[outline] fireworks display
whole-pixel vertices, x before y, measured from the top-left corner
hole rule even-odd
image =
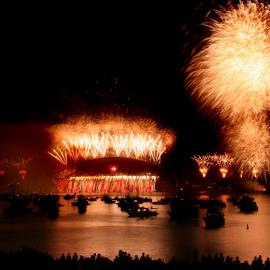
[[[256,1],[240,2],[237,6],[232,5],[216,12],[217,18],[209,21],[204,24],[210,32],[210,36],[205,38],[202,50],[195,54],[186,70],[187,74],[186,83],[192,94],[202,108],[211,113],[215,112],[222,120],[226,121],[227,129],[224,133],[227,150],[234,159],[241,172],[240,177],[243,177],[243,172],[250,172],[254,177],[258,177],[261,173],[269,168],[269,152],[270,138],[266,113],[270,108],[270,5],[260,3]],[[228,170],[227,163],[217,158],[221,173],[224,178]]]
[[[213,164],[210,156],[208,155],[200,155],[196,156],[193,156],[192,159],[196,161],[199,168],[199,170],[203,177],[205,178],[207,174],[208,170],[212,164]]]
[[[48,153],[64,165],[83,159],[84,160],[110,156],[119,157],[124,157],[145,160],[154,163],[159,163],[162,155],[167,149],[171,147],[174,141],[174,136],[172,132],[168,130],[160,129],[153,121],[145,119],[134,120],[130,120],[118,117],[118,118],[109,117],[101,120],[95,120],[85,117],[74,120],[67,124],[58,125],[52,129],[55,136],[55,147]]]
[[[174,142],[174,135],[172,131],[159,128],[156,123],[148,119],[127,119],[109,116],[103,118],[95,119],[87,117],[82,117],[74,119],[67,123],[55,126],[51,130],[55,137],[54,148],[48,153],[62,164],[67,174],[54,179],[59,192],[68,192],[99,193],[101,194],[113,192],[119,193],[140,192],[150,192],[154,191],[157,176],[148,174],[144,175],[129,175],[117,172],[117,167],[111,167],[109,175],[103,175],[99,174],[95,175],[74,176],[77,171],[69,172],[72,168],[76,167],[76,163],[85,160],[107,157],[122,157],[141,160],[156,164],[160,163],[162,154],[166,152],[171,147]]]
[[[234,159],[229,156],[229,155],[225,153],[226,154],[222,155],[214,154],[211,158],[213,161],[215,165],[219,167],[219,170],[223,178],[225,178],[228,172],[229,167],[231,166],[234,160]]]
[[[223,154],[217,155],[219,154],[215,154],[211,155],[203,155],[193,156],[192,159],[196,161],[199,168],[199,170],[203,177],[205,178],[208,171],[211,166],[217,166],[219,169],[223,178],[225,178],[227,174],[228,170],[228,169],[232,164],[234,161],[233,157],[232,159],[228,154]]]
[[[261,3],[248,1],[247,3],[240,2],[236,7],[232,6],[229,8],[217,12],[218,19],[205,24],[211,32],[211,36],[205,40],[206,45],[198,54],[193,57],[187,70],[187,86],[191,90],[192,94],[199,102],[200,106],[208,110],[217,111],[220,116],[227,120],[243,119],[247,116],[260,113],[269,108],[270,104],[270,6]]]
[[[246,119],[244,122],[232,128],[231,125],[226,134],[227,140],[227,146],[231,154],[234,158],[241,170],[248,173],[253,171],[253,176],[257,177],[262,171],[262,170],[269,169],[270,151],[270,137],[269,128],[267,124],[261,119]]]
[[[97,193],[101,194],[114,193],[151,192],[155,190],[155,184],[158,176],[150,175],[124,175],[107,175],[85,176],[81,176],[71,177],[68,179],[61,179],[56,182],[59,191],[73,193],[77,192],[88,193]]]

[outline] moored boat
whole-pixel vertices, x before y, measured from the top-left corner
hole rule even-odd
[[[241,212],[246,213],[250,213],[258,211],[258,207],[256,201],[255,203],[254,198],[247,195],[243,195],[238,202],[238,206]]]
[[[158,212],[157,211],[153,211],[148,208],[142,207],[140,207],[136,209],[128,210],[127,212],[129,215],[129,217],[136,217],[143,218],[147,217],[156,216],[158,215]]]
[[[205,217],[204,218],[204,223],[205,221],[206,228],[216,228],[224,226],[225,222],[224,214],[223,213],[221,209],[216,207],[214,208],[209,208]]]

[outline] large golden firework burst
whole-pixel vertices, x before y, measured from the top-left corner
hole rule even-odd
[[[97,118],[83,117],[72,119],[67,123],[54,126],[50,129],[55,138],[53,149],[48,153],[64,165],[66,165],[71,162],[76,162],[81,159],[87,160],[96,158],[112,156],[119,157],[125,157],[144,160],[155,163],[159,163],[164,152],[171,147],[174,142],[174,133],[170,130],[162,129],[153,121],[149,119],[128,119],[121,117],[106,116],[102,118]]]
[[[241,170],[243,170],[251,175],[252,171],[256,170],[258,175],[262,173],[270,167],[270,135],[268,126],[263,119],[247,119],[241,123],[235,126],[230,125],[226,133],[227,143],[227,147],[231,154],[233,156]]]
[[[212,20],[204,24],[211,30],[211,35],[205,41],[206,44],[202,50],[193,57],[187,69],[187,85],[194,97],[204,109],[212,111],[216,110],[223,119],[229,120],[233,120],[260,113],[270,108],[270,5],[265,5],[256,1],[249,1],[246,3],[241,2],[236,6],[230,6],[229,8],[217,11],[218,19]]]

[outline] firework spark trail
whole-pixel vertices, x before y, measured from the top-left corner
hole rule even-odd
[[[159,163],[162,155],[167,149],[171,147],[174,141],[174,134],[169,130],[160,129],[153,121],[147,120],[129,120],[121,118],[112,118],[92,121],[85,118],[81,118],[68,124],[63,124],[53,128],[52,130],[56,137],[56,146],[48,153],[64,165],[76,161],[81,158],[86,159],[90,159],[109,156],[118,156],[132,158],[141,159],[155,163]]]
[[[112,175],[114,176],[107,175],[101,176],[91,176],[71,177],[69,180],[63,179],[56,181],[57,186],[60,192],[67,192],[72,193],[76,192],[91,193],[95,193],[106,194],[109,192],[125,193],[136,192],[150,192],[154,191],[157,177],[153,175]]]
[[[205,178],[208,171],[211,165],[213,165],[213,163],[210,155],[199,155],[197,156],[193,156],[192,159],[196,161],[199,168],[199,170],[204,178]]]
[[[52,151],[48,153],[62,164],[65,165],[67,165],[67,153],[64,149],[64,151],[60,149],[52,149]]]
[[[232,164],[234,160],[235,159],[231,158],[229,154],[225,153],[226,154],[214,154],[209,156],[209,159],[211,159],[213,163],[214,164],[219,167],[222,168],[229,168]]]
[[[235,160],[229,156],[231,155],[225,154],[216,154],[216,153],[211,155],[210,154],[206,155],[202,155],[194,156],[191,158],[196,161],[200,171],[203,177],[206,177],[206,175],[208,171],[211,166],[218,166],[223,178],[225,178],[229,168],[232,164],[234,161]]]
[[[192,95],[198,100],[201,107],[211,111],[217,111],[222,118],[228,120],[242,119],[253,114],[261,113],[270,108],[270,5],[264,5],[257,2],[248,1],[246,4],[241,2],[236,7],[232,6],[229,9],[216,12],[220,19],[211,21],[205,24],[211,31],[211,36],[205,40],[206,44],[202,50],[193,57],[187,70],[187,86],[191,91]]]
[[[219,170],[223,178],[225,178],[228,172],[229,168],[232,164],[234,160],[234,159],[229,156],[229,155],[225,153],[226,154],[221,155],[215,154],[211,156],[211,158],[214,164],[219,167]]]
[[[196,161],[199,167],[211,167],[209,166],[213,165],[212,159],[211,155],[196,155],[198,156],[193,156],[192,159]]]

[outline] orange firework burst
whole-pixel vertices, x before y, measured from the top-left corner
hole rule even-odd
[[[211,157],[215,165],[217,165],[219,168],[219,170],[223,178],[225,178],[228,172],[229,167],[231,166],[234,160],[229,155],[225,153],[225,154],[221,155],[223,154],[217,155],[219,154],[215,154]]]
[[[214,154],[210,156],[210,158],[214,164],[218,166],[218,167],[222,167],[227,168],[231,166],[234,160],[234,159],[229,156],[231,155],[229,155],[225,153],[226,154]]]
[[[227,154],[219,154],[221,155],[216,154],[208,155],[210,154],[206,155],[193,156],[192,159],[196,161],[198,165],[200,171],[203,177],[206,177],[206,175],[210,166],[218,166],[220,171],[223,178],[225,178],[228,171],[228,169],[232,164],[234,160]]]
[[[239,166],[241,170],[248,172],[253,171],[254,176],[257,176],[265,170],[269,169],[270,149],[270,138],[269,129],[266,123],[261,119],[246,119],[243,123],[233,127],[230,127],[226,133],[227,139],[227,146],[232,155],[235,159]]]
[[[197,156],[193,156],[192,159],[196,161],[199,168],[199,170],[203,177],[205,178],[209,169],[212,164],[213,166],[213,163],[210,155],[199,155]]]
[[[110,156],[126,157],[131,158],[140,159],[155,163],[159,163],[162,155],[167,149],[171,147],[174,142],[174,135],[172,131],[159,128],[156,123],[148,119],[126,119],[119,117],[106,117],[103,119],[91,119],[88,117],[80,117],[82,118],[72,120],[68,123],[56,126],[51,129],[55,136],[55,147],[48,153],[65,166],[70,162],[75,162],[80,159],[84,160]]]
[[[218,20],[213,20],[205,24],[211,30],[211,36],[205,40],[207,45],[197,54],[193,57],[187,70],[187,86],[203,108],[205,108],[218,111],[222,118],[231,120],[240,119],[247,116],[259,114],[270,107],[270,5],[265,5],[256,1],[249,1],[246,3],[241,2],[236,6],[231,6],[227,9],[217,11]]]

